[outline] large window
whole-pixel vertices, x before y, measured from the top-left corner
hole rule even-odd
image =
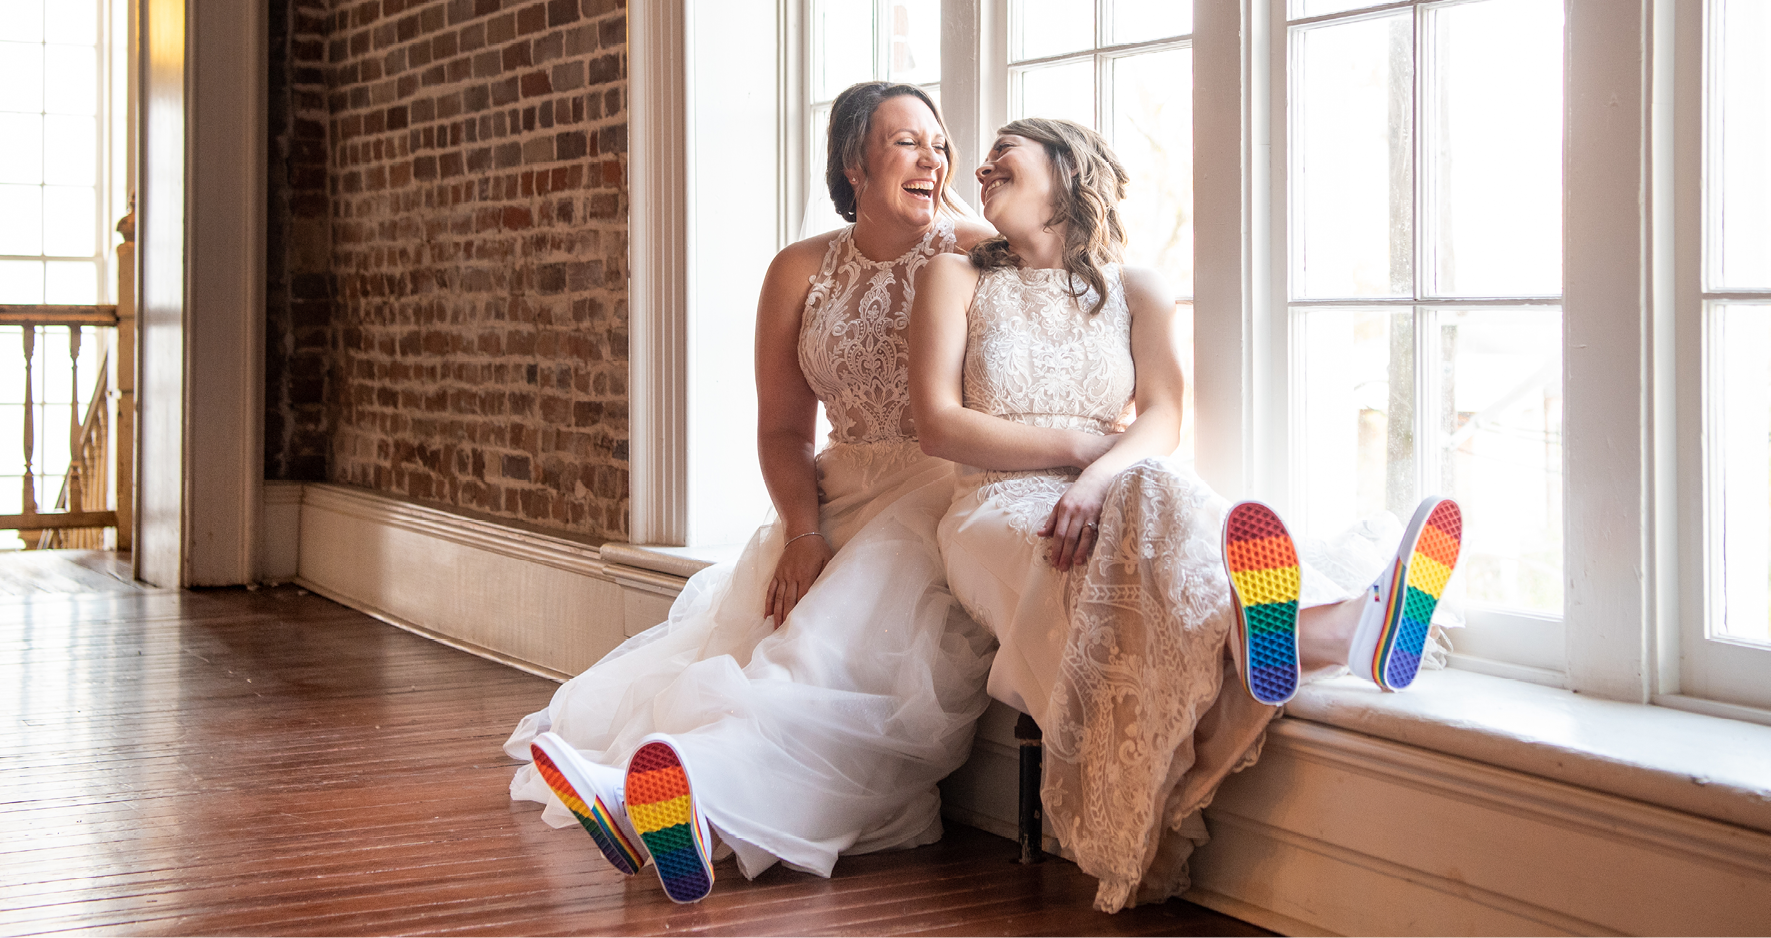
[[[127,211],[125,114],[109,102],[126,100],[126,43],[109,40],[109,30],[126,22],[127,0],[114,4],[97,0],[12,0],[0,4],[0,304],[92,305],[114,301],[115,222]],[[29,453],[34,503],[39,510],[53,509],[70,463],[70,423],[90,400],[102,340],[90,328],[76,349],[68,328],[34,328],[29,340],[19,326],[0,327],[0,494],[0,515],[23,510],[23,437],[27,391],[33,427]],[[13,531],[0,532],[0,550],[22,545]],[[87,386],[74,387],[69,380],[76,371]]]
[[[1331,0],[1291,0],[1288,11],[1289,249],[1286,268],[1292,340],[1293,499],[1306,532],[1325,538],[1386,511],[1405,523],[1421,497],[1455,495],[1466,510],[1464,552],[1451,593],[1466,609],[1470,627],[1457,641],[1471,666],[1553,682],[1562,668],[1562,391],[1561,318],[1563,11],[1558,0],[1505,0],[1372,6]]]

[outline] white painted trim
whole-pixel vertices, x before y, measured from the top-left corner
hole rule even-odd
[[[1643,703],[1651,696],[1650,637],[1657,631],[1657,592],[1663,588],[1661,547],[1656,538],[1657,463],[1654,457],[1658,389],[1653,368],[1655,319],[1672,312],[1655,308],[1653,217],[1655,175],[1651,126],[1652,0],[1568,0],[1564,252],[1565,602],[1570,687],[1585,694]]]
[[[629,636],[662,620],[686,578],[606,561],[598,544],[475,517],[348,486],[308,483],[301,486],[297,583],[393,624],[483,656],[557,679],[581,672]]]
[[[304,483],[297,481],[267,480],[262,484],[263,499],[259,570],[261,579],[272,583],[293,579],[298,574],[299,566],[300,509]]]
[[[1215,840],[1197,853],[1193,865],[1196,888],[1274,912],[1321,931],[1349,934],[1644,933],[1763,933],[1771,923],[1771,835],[1537,777],[1294,719],[1274,723],[1260,765],[1227,781],[1207,815]]]
[[[683,0],[635,3],[629,7],[629,268],[630,374],[629,391],[630,539],[639,544],[683,545],[688,537],[688,392],[688,150],[686,104],[685,14]]]
[[[1247,256],[1252,247],[1245,196],[1250,190],[1251,153],[1244,125],[1250,119],[1244,5],[1236,0],[1201,0],[1195,6],[1193,103],[1195,256],[1194,336],[1195,350],[1196,466],[1202,478],[1225,497],[1240,498],[1249,491],[1244,454],[1246,434],[1245,405],[1249,392],[1249,342],[1252,317]]]
[[[181,586],[223,586],[255,582],[258,577],[263,440],[264,287],[267,35],[261,4],[193,4],[187,7],[189,34],[187,49],[187,220],[184,445],[184,567]]]

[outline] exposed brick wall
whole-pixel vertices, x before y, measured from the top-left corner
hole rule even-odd
[[[264,464],[267,479],[325,480],[328,448],[326,389],[330,365],[331,259],[327,173],[325,31],[329,18],[325,0],[271,0],[269,11],[269,67],[267,200],[266,369]]]
[[[286,0],[327,3],[325,43],[331,290],[328,479],[598,537],[624,539],[627,527],[626,56],[625,0]]]

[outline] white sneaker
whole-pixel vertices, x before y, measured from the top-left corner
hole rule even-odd
[[[546,731],[531,741],[531,754],[538,772],[549,787],[586,830],[612,866],[628,876],[636,874],[646,861],[645,850],[628,817],[624,795],[624,777],[621,770],[588,762],[558,735]]]
[[[1386,692],[1407,688],[1417,675],[1433,612],[1456,564],[1461,548],[1462,520],[1459,506],[1453,499],[1434,497],[1423,500],[1406,528],[1395,559],[1370,587],[1347,664],[1354,673],[1374,682]]]

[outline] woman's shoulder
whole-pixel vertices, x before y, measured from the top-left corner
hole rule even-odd
[[[1119,274],[1128,306],[1135,312],[1140,308],[1160,307],[1165,304],[1172,308],[1176,300],[1176,294],[1160,272],[1152,268],[1119,265]]]
[[[932,275],[946,281],[965,279],[976,280],[982,272],[972,262],[968,254],[956,253],[945,253],[930,257],[927,263],[925,276]]]
[[[809,283],[818,273],[831,246],[848,228],[843,228],[813,236],[791,244],[779,251],[769,266],[767,275],[770,280],[782,283],[793,283],[803,288],[809,288]]]

